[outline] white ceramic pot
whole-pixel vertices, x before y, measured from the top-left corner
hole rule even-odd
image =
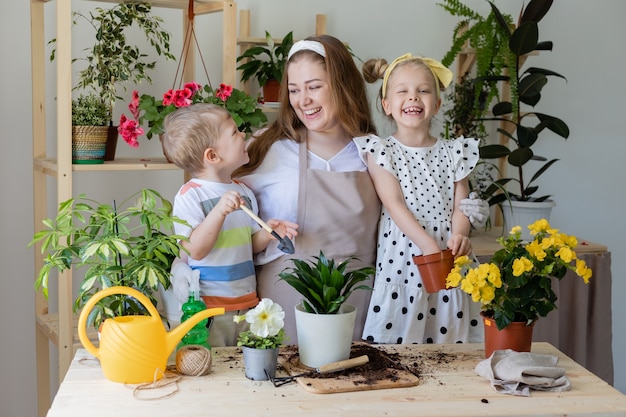
[[[508,234],[512,227],[519,225],[522,229],[521,239],[525,241],[530,241],[534,238],[530,234],[528,226],[538,220],[544,218],[549,221],[552,209],[556,204],[553,200],[548,201],[540,202],[516,201],[504,201],[501,205],[503,216],[503,221],[504,225],[503,229],[505,234]]]
[[[277,365],[278,348],[268,349],[259,349],[247,347],[243,347],[243,353],[246,378],[257,381],[269,380],[268,375],[274,378]]]
[[[347,304],[342,305],[338,314],[315,314],[307,313],[299,303],[295,308],[295,316],[298,341],[298,348],[300,361],[303,365],[314,368],[333,362],[349,359],[351,345],[357,310],[356,306]]]

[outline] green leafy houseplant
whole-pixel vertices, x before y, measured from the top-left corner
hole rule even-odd
[[[355,290],[372,290],[371,286],[357,284],[366,280],[375,273],[375,269],[369,266],[347,272],[348,265],[357,258],[351,257],[340,263],[327,258],[321,250],[319,255],[310,260],[292,259],[294,266],[287,268],[279,274],[280,279],[287,283],[303,296],[302,305],[306,312],[317,314],[337,314],[341,306]]]
[[[500,330],[513,322],[525,322],[529,324],[539,317],[543,317],[556,308],[557,297],[552,288],[551,279],[563,279],[568,270],[572,270],[588,284],[593,273],[583,260],[577,258],[575,250],[577,243],[576,237],[567,235],[551,228],[547,220],[541,219],[528,226],[533,239],[529,244],[521,240],[521,226],[512,227],[509,236],[496,239],[503,247],[495,252],[490,262],[474,267],[471,260],[466,255],[455,259],[455,266],[447,278],[447,288],[459,286],[465,292],[471,295],[474,302],[481,302],[483,311],[487,317],[493,318]]]
[[[92,93],[81,95],[75,99],[72,100],[72,126],[107,126],[110,121],[110,116],[109,109],[104,100]]]
[[[492,182],[480,193],[482,197],[488,199],[490,205],[501,203],[508,199],[523,201],[546,201],[550,196],[534,196],[539,187],[533,184],[557,159],[550,160],[534,153],[532,148],[543,131],[547,129],[566,139],[569,135],[569,128],[563,121],[553,116],[533,111],[523,111],[522,106],[536,106],[540,100],[543,87],[547,84],[548,76],[556,76],[565,79],[562,75],[547,69],[531,67],[524,70],[523,66],[529,54],[535,51],[552,51],[552,41],[539,41],[538,25],[551,7],[553,0],[531,0],[521,11],[517,26],[513,28],[510,17],[502,12],[490,1],[491,12],[485,19],[465,6],[458,0],[446,0],[444,8],[454,14],[468,17],[458,27],[470,23],[469,29],[470,35],[459,33],[450,52],[445,56],[454,58],[467,39],[475,51],[477,59],[477,76],[473,79],[477,93],[487,84],[490,92],[486,101],[487,105],[491,105],[491,98],[499,96],[493,93],[493,85],[502,80],[509,84],[511,100],[498,102],[490,109],[494,117],[480,119],[501,122],[506,126],[497,130],[514,144],[511,149],[507,146],[494,144],[481,146],[480,153],[482,159],[492,159],[505,158],[517,176],[500,178]],[[544,162],[529,179],[525,177],[524,168],[529,161]],[[518,184],[514,191],[506,187],[509,182]],[[474,38],[478,33],[485,42],[478,42]]]
[[[183,248],[178,242],[185,237],[174,235],[174,223],[186,223],[172,215],[171,203],[154,190],[143,189],[125,200],[120,206],[103,204],[88,198],[84,194],[60,203],[56,218],[43,220],[45,229],[36,232],[29,246],[41,241],[41,252],[45,254],[44,263],[38,274],[35,285],[47,299],[50,273],[55,270],[61,272],[70,268],[86,268],[78,295],[74,302],[74,312],[78,311],[88,299],[101,289],[119,285],[135,288],[145,294],[156,306],[156,300],[153,294],[162,285],[166,290],[170,284],[170,269],[173,261]],[[132,298],[122,294],[108,297],[100,301],[90,314],[88,322],[96,328],[108,317],[123,315],[141,314],[146,311],[141,304]]]
[[[200,103],[209,103],[218,105],[227,109],[237,125],[240,131],[249,132],[267,122],[267,117],[257,105],[257,100],[244,92],[225,84],[220,84],[219,88],[214,90],[210,85],[202,86],[194,82],[184,84],[182,89],[176,90],[172,89],[167,91],[160,101],[150,95],[144,94],[140,96],[137,91],[133,92],[132,99],[128,106],[133,119],[129,119],[124,113],[121,117],[118,130],[123,138],[132,147],[138,147],[139,143],[136,139],[145,132],[140,124],[147,122],[149,128],[146,135],[149,140],[154,135],[163,134],[163,123],[167,115],[178,108]]]
[[[250,326],[249,331],[241,332],[238,337],[237,346],[259,349],[273,349],[279,347],[285,339],[284,322],[284,318],[285,314],[281,306],[270,299],[263,298],[256,307],[250,310],[244,315],[238,315],[233,318],[235,322],[247,321]]]
[[[495,192],[510,181],[517,183],[517,192],[513,191],[497,194],[491,199],[490,204],[501,202],[508,198],[523,201],[546,201],[550,195],[537,197],[533,196],[539,187],[533,184],[557,159],[548,159],[533,152],[532,148],[545,128],[565,139],[569,137],[569,129],[566,123],[560,119],[550,115],[534,111],[528,112],[522,110],[522,105],[536,106],[540,100],[543,87],[548,83],[548,76],[555,76],[565,79],[562,75],[547,69],[530,67],[522,72],[522,65],[526,56],[533,51],[552,51],[552,41],[539,41],[538,24],[550,9],[553,0],[532,0],[521,11],[517,28],[512,31],[496,6],[490,2],[492,10],[502,28],[506,29],[509,37],[509,47],[513,60],[508,64],[509,74],[501,78],[510,83],[511,89],[511,101],[497,102],[492,109],[494,117],[489,119],[506,123],[508,127],[497,129],[500,133],[510,139],[514,146],[512,150],[503,145],[487,145],[480,150],[482,158],[499,158],[504,157],[517,173],[517,177],[499,179],[491,191]],[[533,175],[527,183],[524,174],[524,166],[531,161],[546,162]]]
[[[242,71],[241,77],[241,81],[244,82],[254,77],[258,80],[259,86],[263,87],[269,80],[275,80],[281,82],[285,65],[289,51],[293,43],[293,33],[289,32],[280,43],[275,43],[271,35],[266,30],[265,37],[267,46],[255,46],[248,49],[237,58],[237,62],[245,60],[237,69]]]
[[[125,83],[136,84],[144,80],[152,82],[149,72],[155,68],[157,61],[150,60],[147,54],[141,52],[138,46],[129,44],[126,36],[127,30],[136,29],[141,30],[157,55],[173,60],[176,58],[169,52],[169,44],[170,34],[161,28],[162,19],[151,14],[151,4],[144,2],[122,2],[109,9],[105,9],[98,7],[94,11],[87,14],[80,12],[73,12],[74,24],[81,20],[86,21],[95,31],[95,42],[92,47],[86,49],[86,56],[72,60],[82,62],[86,65],[79,73],[78,83],[75,88],[92,89],[98,93],[107,103],[111,115],[117,99],[121,99],[118,92],[119,85],[125,90]],[[56,51],[52,49],[50,60],[54,60]],[[57,39],[53,39],[49,43],[55,43]]]

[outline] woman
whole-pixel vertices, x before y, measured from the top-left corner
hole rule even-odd
[[[278,274],[291,264],[290,258],[308,259],[319,254],[320,250],[339,261],[353,255],[360,260],[351,264],[352,269],[375,264],[377,220],[380,214],[380,204],[370,178],[353,142],[354,137],[375,133],[363,79],[349,52],[342,42],[331,36],[323,35],[296,42],[290,52],[281,87],[279,118],[248,146],[250,162],[234,174],[253,190],[259,202],[259,213],[262,218],[280,218],[298,223],[299,231],[294,243],[296,251],[293,256],[286,256],[278,250],[275,243],[256,257],[258,294],[278,302],[286,312],[285,329],[291,343],[298,343],[295,328],[294,306],[303,298],[285,282],[279,281]],[[360,340],[370,295],[370,291],[355,291],[348,302],[357,306],[357,319],[353,339]]]
[[[341,41],[329,35],[319,35],[296,42],[290,50],[281,87],[278,119],[251,142],[247,149],[251,161],[233,174],[253,190],[259,204],[260,218],[279,218],[299,224],[298,236],[295,240],[295,254],[287,256],[277,248],[277,242],[272,242],[266,250],[256,255],[258,296],[262,298],[270,298],[281,305],[286,312],[285,330],[292,343],[297,344],[294,307],[302,298],[294,289],[278,278],[279,273],[292,265],[291,258],[309,259],[323,251],[326,256],[341,261],[353,255],[360,260],[349,265],[354,269],[375,264],[377,229],[381,206],[366,167],[360,158],[353,138],[377,133],[372,120],[364,80],[350,53]],[[348,302],[357,306],[357,316],[353,340],[361,339],[371,292],[359,290],[352,294]],[[486,217],[486,203],[477,204],[475,200],[468,200],[467,213],[478,219]]]

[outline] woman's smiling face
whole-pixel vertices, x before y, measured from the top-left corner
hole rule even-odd
[[[290,104],[296,113],[298,117],[308,130],[315,131],[328,131],[338,126],[337,114],[335,106],[331,98],[330,85],[327,79],[327,73],[323,63],[305,55],[289,64],[287,71],[289,96]]]

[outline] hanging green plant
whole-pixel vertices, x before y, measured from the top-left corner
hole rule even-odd
[[[483,110],[477,114],[480,118],[485,115],[492,100],[499,96],[499,92],[496,77],[500,76],[514,59],[508,47],[508,33],[499,23],[494,13],[490,12],[487,16],[483,16],[458,0],[443,0],[443,3],[436,3],[454,16],[462,18],[454,28],[451,47],[441,60],[442,64],[449,67],[458,55],[467,47],[471,48],[475,55],[474,94],[474,106]],[[502,17],[508,25],[512,25],[512,17],[502,13]]]
[[[126,91],[126,84],[137,84],[144,80],[151,82],[150,72],[156,67],[157,61],[149,59],[148,55],[140,50],[139,45],[129,44],[126,34],[133,27],[139,29],[144,35],[156,54],[171,60],[176,59],[169,51],[170,34],[161,28],[162,18],[151,14],[151,4],[143,2],[119,3],[109,10],[98,7],[92,12],[84,13],[77,11],[73,12],[73,24],[77,24],[80,20],[86,21],[95,31],[95,42],[90,48],[86,48],[86,56],[73,59],[73,62],[82,62],[87,66],[80,71],[77,84],[74,89],[92,89],[107,103],[111,116],[117,99],[121,99],[118,90],[120,86]],[[49,60],[54,60],[56,49],[52,49]],[[52,39],[49,43],[55,44],[57,39]]]

